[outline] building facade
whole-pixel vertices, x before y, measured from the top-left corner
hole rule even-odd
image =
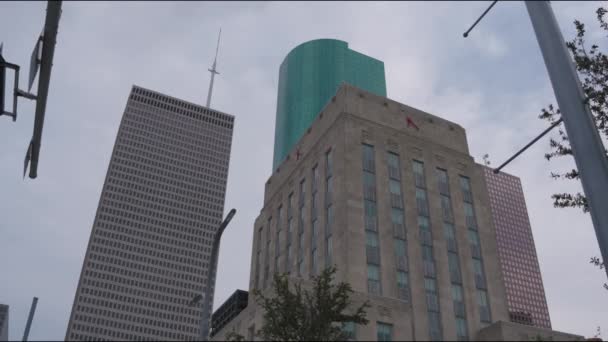
[[[505,291],[499,266],[495,233],[491,218],[489,200],[481,169],[469,154],[465,132],[459,125],[344,83],[298,142],[299,151],[294,149],[268,180],[265,187],[264,206],[255,222],[249,290],[271,291],[272,274],[287,273],[292,281],[300,281],[305,285],[326,266],[336,265],[336,280],[350,283],[354,291],[354,304],[369,300],[372,306],[366,312],[370,323],[364,326],[349,325],[345,326],[353,340],[471,340],[482,329],[497,321],[508,320]],[[216,334],[214,339],[221,340],[232,330],[251,340],[263,321],[263,312],[250,297],[248,307]]]
[[[365,90],[381,96],[386,96],[386,86],[383,62],[349,49],[347,42],[333,39],[319,39],[306,42],[299,45],[290,51],[281,64],[279,74],[273,166],[273,171],[283,161],[314,120],[317,115],[335,94],[342,82],[346,82]]]
[[[551,329],[551,323],[549,314],[533,236],[527,210],[521,182],[519,178],[504,172],[495,174],[492,168],[481,166],[486,184],[489,192],[490,206],[496,231],[499,258],[505,283],[510,320],[513,322]]]
[[[200,337],[201,307],[188,306],[193,298],[201,293],[206,283],[213,236],[222,219],[234,120],[233,116],[133,85],[126,105],[108,168],[77,288],[65,340],[196,340]]]
[[[9,339],[9,307],[8,305],[0,304],[0,341],[8,341]]]
[[[212,330],[210,336],[213,336],[219,331],[243,310],[247,307],[248,303],[248,292],[241,290],[237,290],[212,314]]]

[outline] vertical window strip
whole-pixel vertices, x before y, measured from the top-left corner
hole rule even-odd
[[[375,166],[374,155],[374,147],[363,143],[362,148],[363,188],[364,196],[364,228],[366,235],[366,252],[368,276],[368,293],[376,295],[382,295],[382,290],[380,272],[380,249],[378,241],[377,224],[376,186]]]
[[[261,264],[260,265],[261,245],[262,241],[263,227],[260,227],[258,231],[257,247],[256,256],[256,267],[254,284],[255,288],[260,288],[259,279]]]
[[[326,249],[325,254],[325,263],[326,267],[330,267],[333,262],[333,247],[332,234],[334,215],[334,207],[332,206],[333,200],[333,149],[326,152],[326,183],[325,200],[326,206],[325,245]]]
[[[277,212],[276,225],[277,229],[276,231],[275,252],[275,261],[274,265],[275,269],[275,273],[280,273],[279,263],[280,255],[280,239],[282,228],[281,226],[282,222],[281,223],[282,217],[282,205],[278,208]]]
[[[477,225],[473,199],[471,183],[469,178],[461,175],[460,180],[461,189],[464,205],[465,217],[468,230],[468,234],[472,257],[475,284],[477,289],[477,300],[480,312],[480,321],[483,323],[491,323],[491,312],[487,295],[487,291],[486,280]]]
[[[400,164],[399,155],[392,152],[388,152],[387,159],[391,209],[391,220],[393,232],[394,248],[395,261],[397,276],[397,298],[406,301],[410,300],[409,278],[408,273],[409,268],[408,264],[406,234],[404,219],[404,206],[401,185]]]
[[[427,308],[429,323],[429,331],[430,339],[434,341],[442,340],[442,332],[438,294],[436,287],[436,272],[433,252],[432,233],[430,223],[430,215],[424,170],[424,163],[413,159],[413,168],[416,192],[416,199],[418,214],[418,223],[421,240],[423,259],[424,278],[427,302]]]
[[[305,189],[306,183],[304,178],[300,183],[299,202],[299,211],[298,244],[298,276],[303,276],[304,272],[304,265],[303,261],[304,257],[304,233],[305,227],[304,223],[305,211]]]
[[[449,179],[447,171],[443,169],[437,168],[436,170],[442,211],[444,234],[447,243],[448,261],[448,268],[452,285],[452,295],[453,305],[457,327],[457,338],[460,342],[468,340],[468,336],[466,320],[466,314],[462,286],[462,281],[460,264],[458,254],[458,250],[454,226],[453,211],[451,204],[451,198],[449,188]]]

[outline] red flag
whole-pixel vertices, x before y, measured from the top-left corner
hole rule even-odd
[[[407,125],[407,127],[413,126],[417,130],[419,130],[419,127],[414,123],[410,117],[406,117]]]

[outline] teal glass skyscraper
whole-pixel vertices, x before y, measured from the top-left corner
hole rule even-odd
[[[303,43],[291,50],[280,66],[276,118],[273,166],[273,171],[282,162],[322,109],[335,94],[341,83],[345,82],[380,96],[386,97],[386,87],[384,67],[383,62],[349,49],[347,42],[331,39],[319,39]]]

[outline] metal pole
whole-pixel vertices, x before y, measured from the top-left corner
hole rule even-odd
[[[498,174],[503,167],[504,167],[517,157],[537,141],[549,132],[554,128],[560,124],[563,120],[561,117],[559,120],[558,120],[549,127],[538,136],[521,149],[515,154],[497,168],[493,170],[493,173]]]
[[[221,236],[226,227],[236,212],[236,209],[231,209],[227,216],[221,224],[214,236],[210,261],[207,274],[207,280],[203,294],[203,302],[201,326],[201,341],[208,341],[209,333],[211,304],[212,290],[212,284],[215,285],[215,278],[217,266],[217,261]]]
[[[479,22],[490,10],[497,2],[499,0],[495,0],[483,13],[468,30],[464,33],[463,32],[463,37],[465,37],[466,38],[470,32]]]
[[[31,326],[31,325],[36,308],[38,300],[38,298],[37,297],[33,297],[33,299],[29,314],[24,333],[22,341],[24,341],[24,342],[28,340],[29,333]]]
[[[212,94],[214,79],[215,74],[219,74],[216,69],[217,55],[218,55],[219,45],[221,34],[221,28],[220,28],[217,45],[216,48],[216,52],[213,64],[211,69],[207,70],[211,72],[210,86],[209,87],[207,100],[206,105],[207,108],[210,108],[210,103]]]
[[[591,216],[603,260],[608,262],[608,211],[605,206],[608,201],[608,159],[592,115],[585,101],[585,97],[574,65],[550,5],[548,1],[526,1],[526,6],[546,65],[554,91],[562,116],[566,132],[569,139],[576,165],[580,174],[581,183],[588,202]],[[608,277],[608,268],[605,269]]]
[[[35,114],[34,130],[32,140],[30,144],[31,154],[31,163],[29,177],[33,179],[37,177],[37,168],[39,159],[40,145],[43,127],[43,122],[45,114],[52,64],[56,42],[59,20],[61,13],[62,1],[48,1],[44,30],[43,43],[43,50],[41,58],[41,62]]]

